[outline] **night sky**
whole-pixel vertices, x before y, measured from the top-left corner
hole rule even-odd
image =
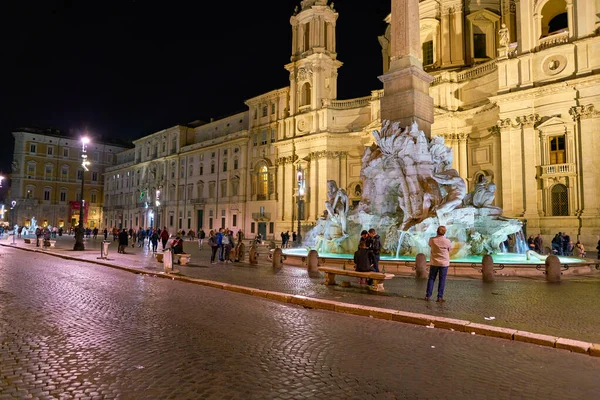
[[[19,127],[52,128],[78,135],[86,129],[97,139],[118,138],[128,140],[136,139],[173,125],[224,117],[247,109],[243,100],[289,85],[288,73],[283,67],[290,61],[291,45],[290,15],[301,0],[223,1],[166,1],[158,3],[139,0],[131,1],[33,1],[5,0],[0,9],[1,78],[0,95],[0,133],[9,143],[0,147],[0,173],[9,174],[14,144],[11,132]],[[343,64],[338,75],[338,99],[368,96],[372,90],[383,88],[377,77],[382,73],[381,50],[377,38],[386,29],[383,20],[390,11],[391,0],[336,0],[334,5],[339,14],[337,25],[337,42],[338,58]]]

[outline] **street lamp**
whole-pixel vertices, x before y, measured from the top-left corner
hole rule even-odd
[[[297,181],[298,185],[298,189],[297,204],[298,208],[297,217],[297,245],[300,246],[302,242],[301,229],[301,220],[302,214],[301,216],[302,202],[302,198],[304,195],[304,173],[301,166],[299,164],[298,166]]]
[[[82,149],[82,155],[81,153],[82,161],[81,165],[82,169],[81,180],[80,203],[79,222],[77,230],[75,234],[75,240],[74,250],[79,251],[86,250],[83,242],[84,234],[83,229],[84,207],[84,175],[85,171],[89,171],[88,166],[90,163],[87,159],[86,146],[90,141],[88,137],[81,137]]]

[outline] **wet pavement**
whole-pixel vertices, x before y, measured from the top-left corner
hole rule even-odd
[[[71,259],[63,259],[39,252],[32,253],[0,247],[0,399],[150,399],[211,399],[257,399],[487,399],[596,399],[599,390],[600,358],[531,344],[377,319],[372,319],[304,307],[143,274],[137,274]],[[257,276],[269,281],[266,266],[220,268],[226,274],[247,271],[259,272]],[[150,257],[139,254],[129,258],[129,264],[141,268]],[[219,266],[189,268],[198,271],[219,270]],[[294,274],[276,276],[294,283]],[[120,264],[126,264],[128,254],[119,257]],[[86,251],[85,256],[96,256],[96,252]]]
[[[559,284],[546,283],[542,274],[539,278],[523,277],[497,277],[495,282],[485,284],[481,279],[449,277],[446,286],[445,303],[427,302],[423,300],[427,280],[418,280],[413,277],[399,276],[385,282],[386,291],[382,293],[370,292],[365,285],[359,285],[356,278],[337,276],[337,282],[350,281],[351,287],[325,286],[323,273],[310,273],[304,268],[286,265],[275,270],[267,258],[268,250],[260,250],[258,265],[251,265],[246,262],[229,264],[221,263],[211,264],[208,246],[200,251],[196,241],[186,241],[183,249],[192,255],[189,266],[174,265],[181,275],[266,290],[336,301],[466,320],[473,322],[546,334],[554,336],[600,343],[600,315],[597,311],[597,305],[600,298],[600,272],[587,276],[565,276]],[[110,243],[108,260],[99,260],[101,239],[86,239],[86,252],[72,251],[74,237],[57,238],[56,248],[46,250],[36,249],[34,245],[24,245],[23,240],[17,241],[17,247],[139,270],[149,273],[159,274],[164,272],[163,264],[157,261],[147,247],[129,247],[126,254],[117,254],[116,242]],[[10,246],[11,241],[2,241],[1,244]]]

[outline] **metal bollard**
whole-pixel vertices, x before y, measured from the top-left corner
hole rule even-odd
[[[318,253],[317,251],[313,249],[308,252],[307,261],[308,271],[318,271]]]
[[[546,281],[551,282],[560,282],[561,278],[561,267],[560,260],[557,256],[553,255],[549,255],[545,260],[545,264],[546,270],[545,269],[546,277]]]
[[[415,262],[415,266],[416,278],[419,279],[425,279],[427,278],[427,274],[426,269],[427,263],[425,254],[419,253],[416,257]]]
[[[482,278],[484,282],[490,282],[494,281],[495,277],[494,276],[494,265],[492,256],[488,254],[487,254],[483,256],[482,261]]]
[[[275,268],[281,268],[282,253],[282,249],[280,248],[276,248],[273,250],[272,257],[272,267]]]

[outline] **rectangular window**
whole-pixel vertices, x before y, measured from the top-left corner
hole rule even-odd
[[[265,130],[263,130],[261,136],[261,145],[266,145],[267,143],[267,131]]]
[[[179,218],[178,221],[178,229],[181,229],[182,227],[182,218]]]
[[[30,144],[30,153],[36,153],[36,144]]]
[[[271,114],[274,114],[275,112],[275,103],[272,103],[271,106]]]
[[[224,160],[223,165],[223,172],[227,172],[227,160]]]
[[[422,47],[423,59],[423,64],[424,66],[431,65],[434,63],[433,42],[433,40],[430,40],[423,43]]]
[[[221,197],[227,197],[227,181],[221,181]]]
[[[565,163],[565,136],[557,136],[549,138],[550,144],[549,142],[550,152],[550,164],[561,164]]]
[[[187,220],[187,229],[189,230],[191,227],[191,220],[189,217]]]
[[[221,216],[224,217],[226,216],[226,210],[221,210]]]
[[[222,218],[221,221],[221,228],[225,228],[225,218]]]
[[[69,149],[67,148],[63,148],[63,157],[68,158],[69,156]]]
[[[61,191],[60,196],[60,200],[61,202],[65,202],[67,197],[67,195],[66,191]]]
[[[267,113],[268,109],[266,105],[265,104],[262,108],[262,117],[266,117],[267,115]]]
[[[235,159],[234,160],[234,164],[233,169],[236,170],[237,170],[239,166],[238,164],[239,162],[237,158]]]
[[[272,234],[273,234],[274,230],[274,222],[270,222],[269,225],[269,233]]]
[[[213,229],[213,218],[209,218],[209,229]]]
[[[257,146],[258,138],[258,134],[254,134],[256,135],[253,135],[253,146]]]
[[[477,58],[485,58],[487,57],[486,50],[486,35],[483,33],[474,33],[473,35],[474,51],[474,57]]]
[[[251,233],[255,233],[255,222],[251,222]]]
[[[215,172],[215,165],[213,164],[211,164],[211,174]]]
[[[175,216],[171,215],[169,217],[169,226],[173,226],[174,217]]]
[[[44,200],[46,201],[50,200],[50,189],[45,189],[44,192]]]
[[[199,170],[199,175],[203,175],[203,166],[201,163]]]
[[[272,143],[275,142],[276,136],[276,130],[277,129],[273,128],[271,130],[271,141]]]
[[[91,203],[96,203],[97,201],[97,195],[96,193],[92,193],[91,196]]]
[[[237,226],[237,216],[235,213],[232,217],[232,226],[235,227]]]
[[[83,172],[82,170],[78,170],[77,173],[77,179],[79,180],[83,179]]]
[[[97,181],[97,177],[98,175],[96,171],[93,171],[92,174],[92,181],[95,182]]]
[[[53,149],[55,148],[51,147],[47,147],[47,155],[52,156],[53,154]]]

